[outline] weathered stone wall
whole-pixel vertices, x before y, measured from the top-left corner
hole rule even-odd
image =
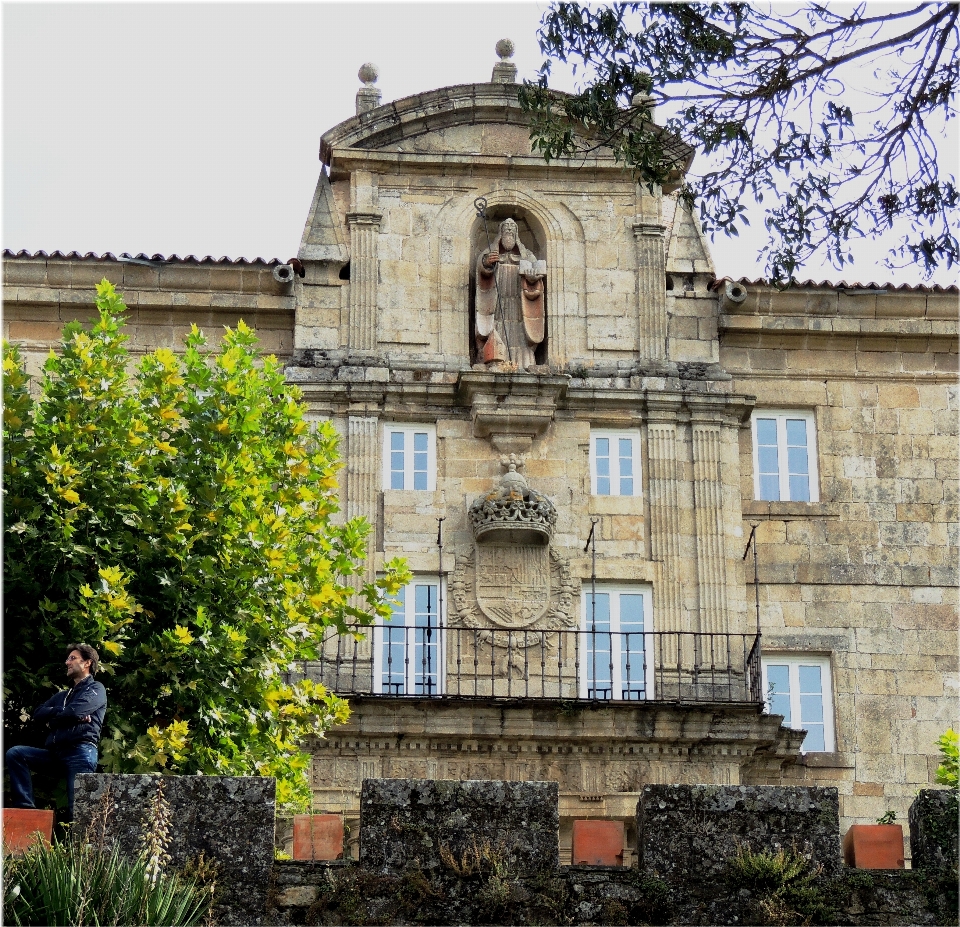
[[[443,883],[413,871],[401,876],[373,875],[355,864],[280,862],[275,865],[268,915],[268,923],[280,925],[399,924],[659,924],[664,925],[817,924],[889,927],[956,924],[956,881],[922,872],[844,870],[829,878],[818,878],[806,884],[803,891],[779,895],[769,887],[748,884],[729,869],[716,879],[692,878],[676,885],[623,868],[567,867],[532,880],[507,879],[501,884],[482,874]]]
[[[410,779],[365,779],[361,790],[360,863],[366,870],[380,874],[400,874],[413,866],[427,873],[460,867],[469,868],[488,864],[505,867],[520,877],[558,868],[559,823],[557,783],[543,782],[465,781]]]
[[[815,415],[820,502],[754,502],[752,443],[748,422],[740,433],[740,473],[745,535],[756,522],[764,652],[830,655],[837,741],[834,753],[810,754],[779,777],[752,780],[832,786],[839,789],[841,824],[870,823],[890,809],[903,821],[915,791],[932,783],[937,764],[936,739],[958,714],[957,559],[958,411],[956,295],[949,293],[845,290],[808,286],[781,293],[768,287],[746,285],[747,297],[739,306],[725,305],[720,318],[721,360],[738,390],[756,396],[756,409],[809,410]],[[752,565],[748,560],[747,583],[752,583]]]
[[[641,871],[672,881],[715,877],[723,873],[730,859],[742,848],[757,852],[764,850],[796,851],[830,875],[841,867],[837,790],[817,788],[739,787],[672,785],[647,785],[642,791],[637,810],[638,864]]]
[[[8,255],[3,260],[3,337],[19,345],[32,375],[37,375],[50,349],[58,345],[63,325],[72,321],[90,322],[96,319],[95,287],[104,277],[114,284],[129,308],[124,332],[129,338],[128,348],[134,356],[163,346],[179,352],[193,322],[205,333],[211,346],[218,346],[225,326],[234,327],[240,319],[257,331],[261,351],[285,358],[293,351],[294,285],[277,282],[273,277],[274,262],[184,261],[172,260],[152,266],[109,259],[53,257]]]
[[[255,925],[263,923],[269,882],[274,859],[275,782],[273,778],[232,777],[83,774],[76,777],[75,828],[95,844],[110,848],[116,843],[129,855],[137,855],[142,847],[146,814],[161,782],[164,798],[170,807],[169,848],[172,866],[179,868],[198,859],[201,855],[218,870],[214,914],[218,924]]]

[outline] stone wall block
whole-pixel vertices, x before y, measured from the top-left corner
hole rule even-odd
[[[838,792],[835,788],[753,786],[647,785],[642,790],[637,812],[638,860],[643,872],[673,881],[689,878],[708,879],[727,872],[728,861],[742,845],[754,851],[797,850],[822,867],[825,874],[837,873],[841,866]]]
[[[913,869],[932,869],[951,868],[955,871],[958,864],[958,794],[955,790],[937,789],[922,789],[910,806],[908,815]]]
[[[95,843],[101,839],[108,849],[116,843],[131,857],[140,851],[145,815],[162,779],[163,794],[171,809],[170,853],[172,866],[179,867],[202,854],[219,868],[215,922],[224,925],[260,925],[266,912],[267,890],[274,861],[275,779],[260,777],[175,776],[143,775],[81,774],[76,778],[75,829]],[[104,803],[107,811],[104,824]]]
[[[418,865],[425,873],[444,874],[449,868],[444,859],[470,862],[476,855],[487,851],[514,876],[523,877],[559,867],[559,786],[553,782],[511,782],[494,780],[364,779],[361,792],[360,829],[360,863],[366,869],[385,874],[398,874]]]

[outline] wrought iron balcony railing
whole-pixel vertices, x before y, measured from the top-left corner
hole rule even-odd
[[[333,636],[325,642],[322,659],[307,665],[304,671],[341,695],[579,700],[626,702],[634,701],[763,703],[759,635],[731,633],[504,630],[422,625],[414,627],[387,623],[365,629],[365,640]]]

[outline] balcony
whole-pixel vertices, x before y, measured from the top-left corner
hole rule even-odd
[[[621,632],[582,630],[510,630],[452,627],[427,623],[415,627],[386,622],[366,629],[363,641],[332,635],[325,641],[321,660],[310,663],[304,670],[339,694],[389,698],[546,700],[617,704],[642,702],[762,704],[760,637],[756,634],[677,632]]]

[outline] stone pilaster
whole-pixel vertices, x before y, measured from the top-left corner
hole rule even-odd
[[[347,422],[347,434],[345,460],[346,515],[348,519],[364,517],[372,527],[368,539],[364,573],[354,579],[358,585],[375,580],[373,548],[376,531],[376,522],[379,481],[378,453],[379,423],[376,417],[349,416]],[[357,657],[370,657],[370,634],[367,639],[359,644]],[[363,604],[357,600],[354,604],[359,607]]]
[[[378,237],[381,215],[373,212],[352,212],[347,215],[350,231],[351,252],[350,263],[350,297],[348,343],[350,349],[360,351],[375,351],[377,342],[376,326],[378,266]]]
[[[691,423],[693,450],[693,462],[697,565],[700,607],[700,631],[707,633],[719,633],[728,631],[728,619],[723,508],[723,493],[721,477],[721,423],[712,416],[708,418],[694,413]]]
[[[682,631],[682,593],[681,589],[679,493],[678,482],[680,476],[677,455],[677,435],[676,408],[649,408],[648,413],[647,432],[648,464],[648,488],[650,515],[651,559],[659,561],[661,580],[656,591],[656,631]]]
[[[667,320],[666,303],[666,283],[664,241],[664,226],[653,222],[638,222],[633,225],[637,262],[637,290],[638,344],[642,360],[662,361],[666,359]]]

